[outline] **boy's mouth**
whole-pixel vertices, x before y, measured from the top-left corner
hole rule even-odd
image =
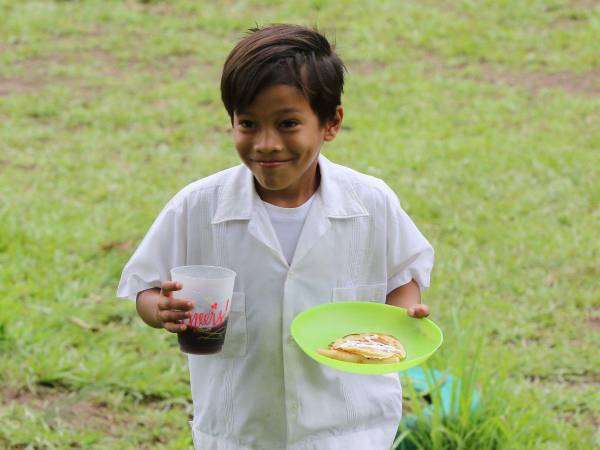
[[[260,167],[271,168],[277,167],[282,165],[290,161],[289,159],[287,160],[254,160],[254,163],[258,164]]]

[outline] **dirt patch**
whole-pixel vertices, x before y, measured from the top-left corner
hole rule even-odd
[[[511,86],[529,91],[533,94],[537,94],[544,90],[560,90],[573,95],[583,95],[587,96],[600,94],[600,68],[587,71],[582,73],[564,72],[549,73],[538,71],[519,71],[496,66],[484,60],[477,62],[466,62],[450,64],[441,57],[433,52],[426,52],[420,57],[425,67],[425,73],[436,75],[440,77],[460,78],[481,83]],[[368,76],[374,75],[388,68],[388,64],[378,61],[361,60],[363,61],[349,61],[348,66],[349,71]]]
[[[102,245],[101,247],[104,252],[108,252],[116,249],[117,250],[130,250],[135,242],[131,239],[125,241],[121,241],[117,240],[108,242]]]
[[[561,397],[567,398],[573,396],[581,397],[582,392],[587,393],[586,398],[592,399],[593,393],[597,392],[600,385],[600,380],[596,373],[590,373],[581,377],[576,381],[572,379],[568,380],[558,380],[557,377],[526,377],[533,388],[543,392],[548,395],[556,396],[556,392],[561,392]],[[579,401],[576,406],[577,411],[574,410],[574,405],[560,404],[554,405],[553,408],[557,414],[574,425],[579,426],[591,427],[596,430],[599,424],[598,409],[591,399],[584,401]]]
[[[145,71],[152,71],[161,72],[166,70],[172,79],[183,79],[192,71],[197,71],[206,74],[214,74],[216,81],[217,77],[216,66],[206,62],[201,61],[200,58],[194,55],[173,55],[161,59],[157,58],[148,64],[147,62],[140,68]]]
[[[170,4],[170,2],[158,2],[154,3],[148,0],[143,0],[138,2],[138,5],[147,13],[158,16],[179,17],[177,18],[190,19],[191,14],[178,10],[175,5]]]
[[[39,388],[34,392],[30,391],[5,388],[0,390],[0,406],[21,405],[44,414],[50,422],[54,420],[75,424],[77,428],[81,427],[100,430],[112,436],[122,435],[124,429],[130,421],[126,413],[113,410],[104,402],[96,400],[83,399],[76,393],[63,390]]]
[[[17,169],[28,171],[33,170],[34,170],[39,166],[35,163],[15,163],[14,161],[4,160],[0,160],[0,168],[5,167],[13,167]]]
[[[100,47],[91,49],[74,51],[23,60],[15,64],[22,76],[0,79],[0,96],[35,92],[51,85],[72,87],[79,90],[84,95],[90,97],[98,94],[98,89],[88,85],[85,73],[80,76],[74,75],[59,75],[61,71],[69,74],[74,72],[72,68],[81,67],[89,72],[90,68],[99,75],[119,81],[126,81],[134,75],[144,73],[167,73],[170,79],[178,80],[187,77],[190,72],[195,70],[204,74],[210,74],[215,70],[214,66],[202,61],[194,55],[171,55],[149,61],[133,58],[126,60],[121,60]]]
[[[592,9],[597,8],[595,7],[600,7],[600,0],[571,0],[570,3],[572,6],[581,8]]]
[[[0,79],[0,95],[6,95],[10,94],[27,92],[36,88],[37,83],[32,80],[6,79]]]
[[[46,412],[50,412],[52,416],[67,422],[85,422],[86,427],[101,429],[117,429],[128,422],[116,412],[111,410],[106,403],[99,401],[82,399],[72,392],[53,389],[40,389],[35,392],[11,389],[2,389],[0,393],[2,399],[0,404],[5,405],[16,404],[25,405],[29,408]]]
[[[547,89],[555,89],[576,95],[600,95],[600,68],[581,73],[563,72],[550,73],[535,71],[519,71],[498,67],[484,60],[477,63],[469,63],[449,64],[436,54],[429,52],[422,57],[428,71],[445,77],[452,76],[484,83],[512,86],[517,88],[524,89],[534,94]]]
[[[387,65],[383,62],[379,61],[363,60],[358,61],[350,61],[347,63],[347,67],[350,74],[355,73],[366,76],[370,76],[379,72],[385,69]]]
[[[566,72],[558,73],[524,72],[520,73],[497,69],[486,64],[481,66],[481,81],[494,84],[508,85],[516,87],[523,88],[535,93],[545,89],[559,89],[572,94],[596,94],[600,93],[600,69],[577,74]]]
[[[419,4],[420,4],[429,8],[434,8],[440,11],[445,12],[456,13],[460,13],[462,5],[458,2],[450,0],[419,0]]]
[[[559,386],[573,388],[592,388],[596,389],[600,384],[600,376],[598,373],[591,371],[582,373],[567,373],[555,374],[541,375],[527,374],[523,377],[533,384],[542,384],[546,386],[554,385]]]
[[[62,391],[42,389],[36,392],[35,393],[27,390],[21,390],[10,388],[4,388],[0,390],[0,404],[5,405],[14,402],[22,404],[43,405],[43,404],[59,398],[63,398],[67,394]]]
[[[55,58],[32,58],[15,63],[15,65],[23,75],[17,78],[0,78],[0,95],[6,95],[18,93],[25,93],[37,90],[43,88],[49,83],[59,81],[48,73],[48,69],[51,64],[63,64],[62,60],[57,57]]]
[[[567,412],[560,413],[560,417],[561,417],[566,421],[576,426],[581,426],[582,424],[590,426],[592,429],[597,431],[600,430],[600,417],[592,412],[588,411],[580,411],[579,413]],[[582,415],[584,416],[582,419]]]
[[[107,52],[97,47],[87,51],[68,52],[23,60],[15,64],[22,76],[18,78],[0,79],[0,95],[6,95],[33,92],[44,88],[49,85],[66,86],[85,89],[84,79],[77,77],[63,76],[53,73],[72,66],[81,65],[83,61],[89,61],[98,67],[99,71],[110,77],[119,79],[123,78],[123,70],[118,69],[117,60]]]
[[[163,449],[174,438],[169,434],[155,432],[167,425],[172,429],[175,423],[161,414],[176,409],[182,420],[181,426],[176,430],[171,430],[177,433],[186,429],[184,417],[191,412],[191,405],[184,400],[155,403],[145,406],[136,402],[121,403],[121,397],[117,396],[114,405],[100,397],[92,397],[80,392],[59,389],[37,388],[31,390],[24,388],[0,388],[0,417],[5,418],[11,429],[17,429],[21,426],[19,421],[26,417],[27,424],[25,429],[32,430],[38,425],[59,434],[58,440],[52,440],[55,444],[59,442],[61,448],[81,448],[78,436],[83,431],[97,435],[99,440],[96,444],[103,448],[113,448],[113,444],[127,436],[128,442],[131,436],[137,441],[136,448],[145,449],[156,448],[159,443]],[[11,434],[5,440],[0,432],[0,448],[32,448],[32,442],[27,442],[27,436],[20,435],[15,442],[11,442]]]
[[[591,328],[597,331],[600,331],[600,318],[591,318],[586,321],[586,322]]]

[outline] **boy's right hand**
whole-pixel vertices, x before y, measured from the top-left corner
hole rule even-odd
[[[161,324],[163,328],[170,332],[177,333],[185,331],[187,327],[183,320],[191,317],[194,305],[190,300],[172,298],[173,292],[182,289],[181,283],[172,281],[166,281],[161,283],[160,290],[160,295],[157,302],[157,307],[155,317],[157,323]]]

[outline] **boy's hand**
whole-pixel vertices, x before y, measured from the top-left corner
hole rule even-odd
[[[188,300],[173,298],[172,293],[181,289],[181,283],[170,281],[161,282],[160,291],[160,295],[157,302],[157,306],[155,318],[158,323],[169,332],[177,333],[185,331],[187,328],[186,324],[180,322],[191,317],[191,311],[194,307],[194,304]]]
[[[395,289],[389,293],[386,298],[386,303],[395,306],[405,308],[410,317],[421,318],[429,316],[429,308],[427,305],[419,303],[421,299],[419,286],[413,279],[410,282]]]
[[[429,313],[429,308],[427,305],[423,304],[417,304],[407,308],[407,312],[410,317],[419,318],[423,318],[429,316],[430,312]]]

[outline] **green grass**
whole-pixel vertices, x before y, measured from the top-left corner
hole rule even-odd
[[[187,425],[190,399],[187,366],[172,336],[143,326],[131,304],[114,299],[121,269],[163,204],[184,184],[238,162],[227,131],[228,119],[219,99],[218,84],[223,60],[238,38],[255,23],[290,22],[316,25],[334,39],[350,71],[344,97],[345,131],[324,150],[331,159],[384,179],[397,191],[403,205],[433,244],[437,255],[432,288],[424,297],[445,333],[445,344],[429,365],[460,375],[480,346],[475,375],[482,394],[482,416],[453,426],[439,421],[429,435],[443,449],[442,430],[451,430],[455,436],[481,435],[480,444],[497,432],[499,449],[591,449],[599,445],[600,390],[598,340],[600,317],[600,241],[597,236],[600,219],[600,7],[589,1],[352,1],[246,2],[26,1],[0,0],[0,284],[3,294],[0,300],[0,448],[188,448],[192,443]]]

